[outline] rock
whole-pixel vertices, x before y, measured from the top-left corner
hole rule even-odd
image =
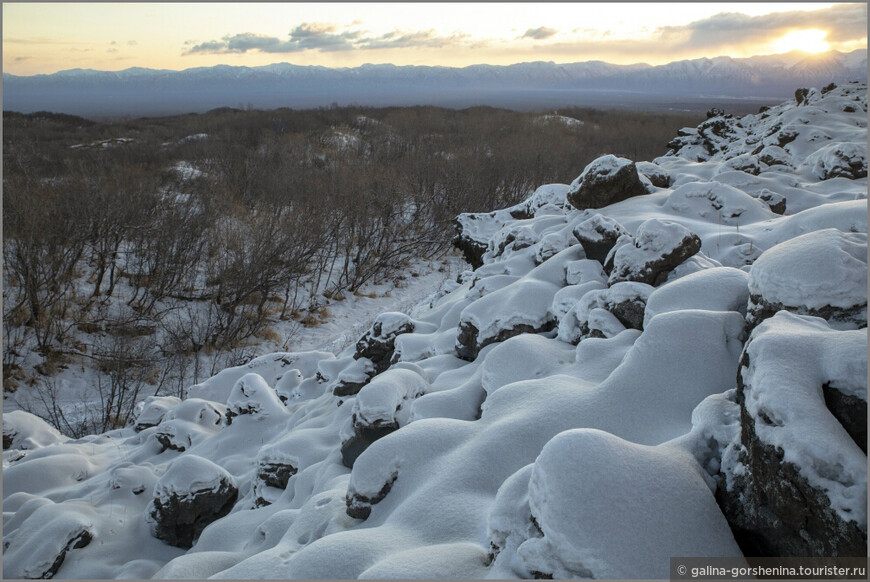
[[[787,199],[781,194],[765,189],[764,189],[759,195],[759,199],[766,203],[772,212],[776,214],[783,215],[785,214],[787,207]]]
[[[375,426],[360,426],[357,421],[356,417],[353,418],[354,430],[354,434],[348,439],[342,442],[341,451],[342,459],[342,463],[345,467],[352,468],[357,458],[374,442],[398,429],[398,423],[392,423],[382,424]]]
[[[333,388],[333,394],[340,397],[349,396],[356,394],[377,374],[376,368],[370,359],[362,357],[355,360],[345,368],[338,373],[335,386]]]
[[[352,468],[356,458],[374,442],[408,423],[410,403],[427,391],[429,384],[417,373],[407,369],[393,368],[381,374],[361,390],[354,401],[351,424],[352,434],[343,439],[341,450],[343,465]]]
[[[498,230],[508,222],[515,219],[509,210],[501,210],[487,213],[464,213],[457,216],[453,223],[456,234],[452,240],[453,245],[462,252],[466,261],[475,269],[483,265],[483,256],[487,249],[489,241]]]
[[[167,411],[181,403],[181,398],[170,396],[166,397],[154,396],[148,396],[141,405],[142,407],[136,418],[134,428],[137,432],[158,425],[162,420]]]
[[[257,478],[268,486],[284,489],[287,487],[290,477],[296,474],[298,470],[294,465],[275,462],[270,462],[260,459],[257,468]]]
[[[791,157],[782,147],[775,145],[767,145],[757,149],[757,151],[753,151],[754,154],[757,153],[758,161],[770,166],[781,165],[790,167],[792,166]]]
[[[834,387],[829,382],[823,385],[823,394],[826,406],[849,434],[853,440],[866,455],[867,451],[867,401],[845,393]]]
[[[867,489],[866,454],[852,443],[828,410],[830,398],[822,398],[823,384],[837,383],[845,395],[866,394],[866,366],[856,368],[855,359],[866,355],[867,337],[861,331],[837,331],[819,319],[782,312],[755,329],[745,346],[738,371],[736,398],[739,409],[739,435],[723,456],[716,497],[744,554],[754,556],[867,556],[866,503],[860,501]]]
[[[643,330],[644,314],[647,299],[655,288],[645,284],[636,282],[621,282],[607,289],[598,289],[587,292],[559,321],[557,337],[561,340],[575,345],[587,337],[598,338],[610,338],[627,329]]]
[[[835,83],[831,82],[831,83],[827,85],[821,89],[821,94],[823,95],[837,88],[837,86]]]
[[[261,420],[269,418],[280,418],[287,415],[286,409],[276,393],[259,374],[253,372],[244,375],[236,382],[227,400],[227,406],[225,414],[228,426],[232,424],[233,418],[244,415],[254,416]]]
[[[800,88],[796,90],[794,95],[795,97],[796,104],[799,106],[805,102],[809,93],[809,89],[805,88]]]
[[[395,338],[399,335],[415,331],[415,325],[411,318],[403,313],[387,312],[378,316],[372,326],[357,342],[353,359],[368,358],[375,367],[375,374],[379,374],[388,368],[395,349]]]
[[[582,245],[587,258],[604,263],[608,254],[620,236],[628,234],[627,230],[614,220],[597,213],[593,213],[573,227],[572,232],[574,236]]]
[[[535,264],[539,265],[560,252],[576,243],[570,235],[561,232],[547,234],[542,237],[538,244],[535,255]]]
[[[384,499],[391,489],[398,476],[398,472],[394,471],[378,493],[370,497],[358,493],[350,487],[346,495],[347,515],[353,518],[360,519],[367,519],[371,513],[372,505],[376,504]]]
[[[610,286],[622,281],[636,281],[655,286],[665,281],[668,272],[699,251],[701,247],[701,242],[698,236],[679,224],[655,219],[650,219],[641,224],[638,228],[632,244],[625,244],[616,249],[613,258],[613,268],[608,281]]]
[[[826,180],[839,177],[851,179],[858,179],[867,177],[867,144],[846,142],[844,143],[832,143],[820,148],[808,156],[805,162],[801,165],[801,169],[808,168],[812,174],[821,180]]]
[[[459,327],[459,334],[456,341],[456,352],[458,358],[468,361],[474,361],[481,350],[492,343],[500,342],[524,333],[541,333],[551,331],[558,325],[554,319],[549,319],[539,326],[527,324],[519,324],[499,330],[497,334],[478,343],[479,330],[471,323],[467,321],[461,321]]]
[[[673,179],[670,173],[657,164],[652,162],[644,161],[636,164],[637,169],[639,173],[649,179],[653,186],[660,188],[668,188],[672,184]]]
[[[747,312],[747,325],[750,330],[782,309],[797,314],[819,317],[838,327],[863,328],[867,326],[867,235],[862,233],[844,233],[836,229],[824,229],[796,237],[774,246],[760,255],[749,271],[749,300]]]
[[[3,450],[6,450],[10,449],[18,433],[13,429],[8,429],[4,425],[3,432]]]
[[[172,462],[165,473],[155,484],[153,498],[146,512],[146,520],[150,522],[153,536],[177,547],[190,548],[206,526],[229,513],[238,497],[238,489],[234,478],[221,467],[201,457],[188,453]]]
[[[487,249],[487,244],[473,239],[468,236],[463,235],[461,231],[452,239],[453,246],[463,253],[464,260],[470,264],[472,269],[476,269],[483,265],[482,257]],[[458,223],[454,222],[457,230],[459,230]]]
[[[636,165],[630,160],[610,155],[606,155],[598,158],[589,164],[578,178],[573,181],[567,195],[568,202],[577,209],[600,208],[635,196],[647,194],[647,190],[639,177]]]

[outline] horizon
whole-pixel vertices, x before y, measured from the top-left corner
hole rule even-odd
[[[686,60],[723,57],[735,59],[782,54],[798,50],[809,55],[835,50],[844,53],[867,48],[867,6],[863,3],[686,3],[674,12],[670,3],[568,3],[509,3],[476,4],[398,3],[345,3],[339,12],[334,4],[288,3],[262,4],[230,3],[165,4],[3,3],[3,71],[16,76],[46,75],[78,69],[118,72],[132,68],[176,71],[221,65],[252,68],[287,63],[300,67],[354,68],[366,65],[422,66],[460,68],[478,65],[506,66],[534,62],[571,63],[601,61],[617,65],[659,65]]]
[[[443,65],[397,65],[393,63],[379,63],[367,62],[354,66],[338,66],[332,67],[321,65],[304,65],[287,61],[278,61],[261,65],[235,65],[223,62],[207,66],[195,66],[178,69],[153,68],[134,65],[120,69],[96,69],[88,67],[76,67],[60,70],[50,73],[38,73],[31,75],[19,75],[3,71],[4,75],[23,77],[49,76],[55,74],[79,71],[88,71],[112,73],[119,73],[130,70],[140,69],[158,72],[178,73],[190,70],[223,67],[259,69],[281,65],[287,65],[295,67],[321,67],[329,69],[355,69],[369,66],[416,67],[463,69],[482,66],[505,67],[541,63],[559,66],[583,63],[599,62],[622,67],[632,67],[645,66],[651,68],[687,61],[700,60],[704,59],[711,60],[726,58],[739,61],[756,58],[783,57],[791,55],[797,58],[821,57],[831,53],[848,54],[868,49],[864,47],[846,51],[839,51],[833,48],[823,52],[809,52],[797,49],[781,53],[775,53],[757,54],[746,57],[734,57],[727,55],[704,56],[688,59],[680,59],[657,64],[651,64],[646,62],[616,63],[594,59],[579,61],[568,61],[538,60],[522,61],[505,65],[496,65],[482,62],[459,66]]]

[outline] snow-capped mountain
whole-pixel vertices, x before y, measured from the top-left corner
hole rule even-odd
[[[314,107],[336,102],[340,104],[398,105],[421,104],[456,106],[489,105],[531,109],[553,105],[642,106],[689,100],[702,96],[716,96],[733,99],[785,99],[797,86],[822,86],[830,82],[863,81],[867,79],[866,48],[846,54],[834,51],[821,55],[809,56],[796,53],[738,59],[723,57],[686,60],[653,67],[645,64],[617,65],[596,61],[559,64],[548,62],[523,63],[507,66],[477,65],[461,68],[420,66],[364,65],[354,68],[331,68],[280,63],[258,67],[214,66],[175,71],[134,68],[115,72],[74,69],[47,75],[24,77],[4,74],[4,109],[25,112],[47,110],[82,115],[110,115],[200,112],[217,107],[250,104],[257,108],[292,107]]]
[[[134,426],[72,441],[25,411],[3,415],[3,573],[6,578],[380,579],[403,578],[669,578],[671,556],[867,556],[867,86],[858,83],[798,91],[789,101],[743,118],[716,114],[696,128],[683,128],[666,155],[649,162],[604,155],[588,165],[571,184],[545,184],[515,207],[457,217],[455,243],[471,266],[408,312],[384,312],[356,343],[338,354],[320,351],[269,354],[190,387],[187,399],[153,396],[142,402]]]

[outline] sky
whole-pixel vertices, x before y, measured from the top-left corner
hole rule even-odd
[[[573,62],[599,60],[618,64],[645,63],[655,65],[683,59],[720,56],[743,57],[800,50],[815,52],[834,49],[846,52],[867,46],[867,3],[712,3],[604,2],[521,3],[509,2],[463,3],[350,2],[346,3],[53,3],[3,2],[3,72],[21,75],[46,74],[73,68],[119,70],[134,67],[177,70],[221,64],[255,66],[281,62],[332,67],[353,67],[368,63],[462,67],[482,63],[499,65],[535,61]]]

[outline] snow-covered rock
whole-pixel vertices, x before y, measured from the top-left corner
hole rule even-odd
[[[721,495],[723,510],[748,550],[758,555],[865,556],[867,548],[867,458],[866,454],[867,338],[865,331],[839,331],[831,328],[823,319],[781,311],[755,328],[743,353],[738,378],[737,399],[740,407],[741,431],[723,455]],[[850,420],[838,418],[828,406],[830,390],[849,399],[847,409],[864,408],[863,435],[851,434],[844,426]]]
[[[714,111],[699,127],[681,129],[668,154],[641,164],[606,156],[593,162],[573,185],[544,185],[512,208],[459,216],[457,243],[474,266],[409,310],[359,322],[343,351],[274,353],[230,368],[187,390],[186,399],[159,396],[142,401],[134,426],[71,441],[25,413],[4,414],[4,575],[91,579],[122,578],[308,579],[393,578],[666,577],[671,556],[866,555],[866,337],[867,267],[866,85],[852,83],[803,92],[799,98],[741,118]],[[612,185],[621,172],[635,186],[614,188],[594,211],[567,201],[583,187]]]
[[[635,281],[653,285],[661,284],[668,272],[699,251],[701,247],[701,242],[698,236],[679,223],[652,219],[643,222],[638,228],[631,243],[614,248],[613,261],[613,268],[609,278],[610,285],[623,281]]]
[[[645,194],[647,190],[640,178],[635,164],[630,160],[612,155],[605,155],[591,162],[571,184],[571,188],[567,193],[567,200],[571,205],[580,210],[591,208],[601,208],[634,196]]]
[[[750,269],[748,282],[750,295],[748,322],[753,326],[783,309],[797,313],[819,316],[841,326],[867,327],[867,235],[863,233],[847,233],[834,229],[822,229],[790,239],[762,253]]]

